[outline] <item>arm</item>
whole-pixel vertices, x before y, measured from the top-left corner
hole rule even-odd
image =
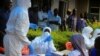
[[[94,45],[94,41],[93,40],[88,38],[84,38],[84,42],[85,42],[87,48],[89,49],[93,47]]]
[[[51,51],[52,53],[52,51],[55,52],[56,50],[55,46],[54,45],[53,40],[51,40],[50,43],[49,47]]]

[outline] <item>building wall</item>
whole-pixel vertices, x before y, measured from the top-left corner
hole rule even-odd
[[[68,10],[72,11],[76,6],[75,1],[76,0],[69,0],[69,3]]]
[[[51,9],[54,10],[55,8],[59,8],[59,0],[53,0],[52,2]]]
[[[78,17],[80,13],[88,12],[89,7],[89,3],[88,0],[77,0],[76,2],[76,6],[78,13]]]
[[[76,2],[75,1],[77,0],[69,0],[66,5],[66,8],[64,12],[66,12],[67,9],[71,11],[75,8],[76,8]],[[60,6],[59,1],[65,1],[63,0],[53,0],[51,7],[52,12],[55,8],[61,9],[59,7],[59,4]],[[64,7],[64,6],[63,5],[63,7]],[[63,11],[63,8],[62,9]],[[63,14],[63,16],[64,16],[64,15]]]

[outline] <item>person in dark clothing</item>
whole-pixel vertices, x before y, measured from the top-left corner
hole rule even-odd
[[[29,13],[30,23],[34,23],[34,24],[38,25],[38,7],[39,6],[35,5],[34,6],[30,8]]]
[[[0,47],[3,47],[3,39],[5,32],[6,24],[9,18],[11,5],[12,5],[12,1],[10,0],[2,0],[2,5],[0,9]]]
[[[68,30],[70,28],[69,25],[69,17],[71,14],[71,13],[68,9],[65,15],[65,18],[62,18],[61,26],[61,30],[64,31],[66,31],[66,25],[68,25]]]
[[[66,20],[66,24],[67,24],[69,30],[72,30],[70,29],[71,27],[70,23],[71,25],[70,19],[71,11],[67,11],[67,15],[65,16]]]
[[[92,24],[97,21],[97,17],[95,16],[93,16],[92,21],[91,19]]]
[[[99,35],[95,40],[94,48],[91,50],[91,55],[89,56],[100,56],[100,43],[99,45],[100,41],[100,37]],[[100,35],[100,33],[98,34]]]
[[[70,25],[71,31],[75,32],[76,30],[77,18],[77,9],[73,9],[72,14],[69,18],[70,18],[69,21],[70,21]]]
[[[77,32],[82,32],[82,29],[87,26],[86,21],[84,18],[84,16],[81,12],[80,16],[81,17],[77,19],[77,23],[76,28]]]
[[[38,5],[34,5],[30,8],[29,9],[29,16],[30,24],[30,28],[36,30],[38,27],[38,17],[39,19],[38,14]]]

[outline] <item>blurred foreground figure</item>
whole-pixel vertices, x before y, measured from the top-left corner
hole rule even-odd
[[[71,42],[73,47],[73,50],[67,55],[70,56],[88,56],[88,51],[86,49],[83,36],[79,34],[75,34],[77,35],[73,35],[71,38]]]
[[[31,5],[31,4],[30,0],[13,0],[13,1],[12,5],[13,3],[12,7],[13,5],[12,9],[9,19],[7,23],[7,27],[5,31],[6,31],[6,35],[4,36],[4,40],[5,54],[7,56],[22,56],[21,51],[24,45],[29,45],[30,43],[30,42],[26,36],[29,29],[29,20],[28,13],[28,9]]]
[[[91,55],[89,56],[100,56],[100,32],[99,35],[95,40],[94,48],[91,50]]]
[[[84,41],[87,49],[89,50],[90,49],[94,46],[94,38],[92,38],[92,35],[93,29],[89,26],[85,27],[84,27],[82,31],[82,36],[84,37]]]

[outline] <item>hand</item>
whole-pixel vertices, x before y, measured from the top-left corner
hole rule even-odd
[[[30,45],[28,46],[29,50],[29,53],[32,54],[34,53],[34,49],[33,49],[32,45]]]

